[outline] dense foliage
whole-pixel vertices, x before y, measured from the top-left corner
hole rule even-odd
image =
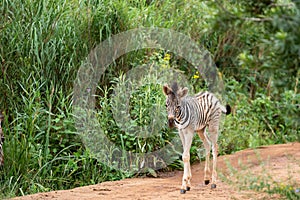
[[[260,145],[300,141],[300,99],[299,88],[300,2],[287,0],[241,1],[228,0],[224,1],[160,0],[113,1],[109,0],[61,1],[51,1],[1,0],[0,5],[1,16],[0,21],[0,109],[4,111],[5,117],[3,128],[6,137],[4,146],[5,164],[0,171],[0,198],[79,186],[124,178],[133,174],[113,169],[97,161],[93,155],[84,145],[76,128],[72,110],[73,82],[80,66],[90,51],[100,42],[115,34],[137,27],[157,27],[173,29],[187,35],[210,51],[224,81],[226,92],[223,98],[232,108],[232,114],[227,116],[220,139],[220,153],[225,154],[250,147],[256,147]],[[107,69],[99,82],[97,93],[97,115],[103,130],[112,141],[124,149],[140,153],[154,150],[167,144],[177,132],[168,129],[166,122],[162,123],[159,134],[147,138],[139,137],[130,130],[121,130],[113,117],[114,101],[113,90],[127,81],[123,78],[128,70],[151,63],[159,68],[173,68],[184,74],[196,91],[206,86],[201,76],[184,60],[171,52],[157,49],[132,52],[121,57]],[[134,128],[148,125],[152,120],[152,111],[155,105],[156,111],[164,115],[164,97],[161,91],[161,85],[156,83],[157,77],[153,75],[145,79],[145,84],[134,92],[130,98],[130,127]],[[202,158],[201,143],[196,136],[191,150],[193,162]],[[176,161],[168,167],[175,168],[181,167],[180,162]],[[150,174],[156,173],[149,169]]]

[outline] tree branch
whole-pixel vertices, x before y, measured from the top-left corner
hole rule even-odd
[[[247,21],[262,22],[271,21],[274,19],[270,18],[262,18],[250,17],[246,17],[244,18],[240,18],[245,20]]]

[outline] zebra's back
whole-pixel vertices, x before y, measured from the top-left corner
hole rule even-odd
[[[185,123],[184,122],[181,124],[185,124],[193,127],[194,130],[200,130],[204,128],[208,125],[214,126],[219,124],[220,117],[222,112],[226,113],[226,109],[215,96],[215,95],[209,92],[205,91],[206,92],[201,92],[195,95],[196,96],[187,97],[185,100],[185,110],[186,114]]]

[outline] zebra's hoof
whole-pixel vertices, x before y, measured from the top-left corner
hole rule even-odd
[[[208,185],[210,181],[208,180],[206,180],[204,181],[205,185]]]
[[[190,191],[191,187],[188,186],[186,190],[186,191]]]
[[[180,191],[181,194],[185,194],[186,192],[186,190],[182,189]]]
[[[215,189],[217,187],[216,184],[212,184],[211,187],[211,189]]]

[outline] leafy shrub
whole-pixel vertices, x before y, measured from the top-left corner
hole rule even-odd
[[[248,98],[242,90],[242,85],[234,80],[230,80],[226,83],[228,90],[227,94],[228,96],[228,102],[232,107],[232,114],[226,117],[223,131],[220,137],[221,154],[228,153],[250,147],[253,148],[262,145],[284,143],[292,141],[299,141],[299,116],[297,115],[297,111],[299,103],[299,94],[295,94],[294,91],[287,91],[281,95],[281,99],[278,101],[262,93],[257,94],[257,98],[253,100],[249,100]]]

